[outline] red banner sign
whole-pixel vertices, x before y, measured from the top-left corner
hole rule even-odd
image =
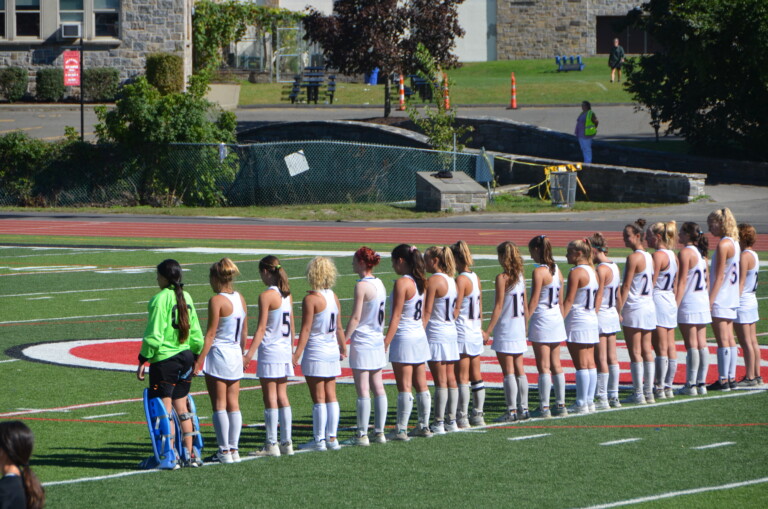
[[[64,72],[64,86],[80,86],[80,52],[75,50],[68,50],[63,52]]]

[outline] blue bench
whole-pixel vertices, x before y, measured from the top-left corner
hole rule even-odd
[[[572,56],[568,57],[564,56],[556,56],[555,58],[556,64],[558,68],[557,71],[559,72],[576,71],[582,71],[585,66],[580,55],[576,56],[577,57]]]

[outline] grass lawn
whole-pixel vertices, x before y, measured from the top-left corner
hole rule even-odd
[[[515,72],[518,101],[527,104],[579,104],[584,97],[591,97],[593,103],[632,103],[631,97],[623,88],[621,84],[609,83],[609,70],[606,57],[591,57],[585,59],[585,71],[557,72],[554,59],[482,62],[465,64],[461,67],[448,72],[449,79],[454,82],[450,91],[452,104],[508,104],[510,100],[510,73]],[[371,86],[359,83],[338,83],[334,103],[341,105],[384,105],[384,85]],[[290,84],[254,84],[243,81],[240,96],[240,106],[263,104],[280,104],[282,88]]]

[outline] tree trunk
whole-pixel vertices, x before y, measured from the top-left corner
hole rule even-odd
[[[389,117],[391,112],[391,107],[390,84],[390,76],[391,78],[389,71],[385,75],[385,84],[384,91],[385,95],[384,102],[384,118]]]

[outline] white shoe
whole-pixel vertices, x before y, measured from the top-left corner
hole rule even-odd
[[[588,405],[581,405],[573,404],[567,408],[569,414],[587,414],[589,413],[589,409]]]
[[[655,399],[660,399],[658,400],[666,399],[667,397],[665,389],[661,388],[656,388],[653,395]]]
[[[610,408],[609,400],[607,398],[602,398],[597,400],[594,404],[594,411],[601,410],[606,410]]]
[[[277,457],[281,456],[281,452],[279,447],[277,443],[265,443],[262,449],[253,451],[249,453],[249,456],[262,457]]]
[[[458,428],[463,429],[469,428],[470,427],[470,423],[468,418],[467,415],[462,412],[458,412],[456,421]]]
[[[373,442],[382,444],[387,442],[387,440],[386,435],[382,432],[376,432],[373,438]]]
[[[406,442],[410,440],[410,438],[406,430],[396,430],[390,433],[386,438],[387,440],[394,441],[402,441]]]
[[[321,439],[323,440],[315,441],[313,440],[301,445],[300,449],[304,450],[317,451],[327,451],[326,439]]]
[[[594,402],[590,402],[587,404],[589,413],[593,413],[596,412],[596,406]]]
[[[610,407],[613,408],[621,408],[621,403],[617,396],[614,398],[610,398],[608,401]]]
[[[279,448],[281,455],[290,456],[294,455],[294,451],[293,446],[291,441],[288,441],[280,443]]]
[[[484,417],[484,412],[480,411],[475,411],[473,410],[472,414],[469,420],[469,424],[472,426],[485,426],[486,424]]]
[[[646,400],[645,396],[641,393],[635,393],[621,401],[621,403],[634,404],[646,404]]]
[[[430,430],[433,434],[438,435],[442,435],[446,434],[446,430],[443,422],[435,422],[430,428]]]
[[[705,384],[699,384],[697,387],[698,396],[699,395],[706,395],[707,393],[707,388]]]
[[[510,423],[519,421],[518,415],[517,415],[516,411],[510,411],[509,410],[493,421],[496,422],[502,422]]]
[[[685,385],[677,390],[677,394],[682,395],[690,395],[688,396],[698,395],[697,387],[696,386],[692,386],[686,383]]]
[[[341,449],[341,445],[339,442],[337,438],[334,437],[326,441],[326,448],[330,450],[339,450]]]
[[[367,435],[360,435],[354,439],[354,445],[361,446],[368,446],[370,445],[370,441]]]
[[[655,403],[655,398],[653,393],[652,391],[644,394],[645,400],[645,401],[647,404],[651,404]]]
[[[231,454],[229,451],[223,452],[220,450],[208,459],[211,461],[216,462],[224,464],[231,464],[234,462]]]
[[[234,463],[239,463],[242,461],[238,451],[236,448],[235,450],[231,450],[231,452],[232,458]]]
[[[455,432],[459,430],[459,428],[456,420],[452,420],[446,423],[444,428],[446,433]]]
[[[665,395],[667,399],[671,399],[674,398],[674,390],[671,388],[673,387],[665,387],[664,389]]]

